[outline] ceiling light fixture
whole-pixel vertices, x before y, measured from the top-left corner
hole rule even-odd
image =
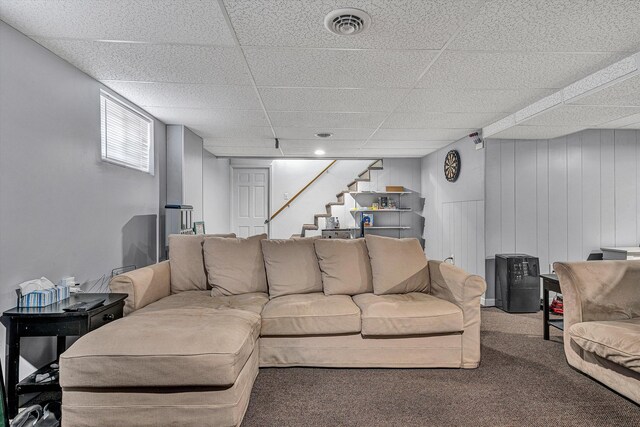
[[[318,149],[314,151],[314,154],[318,156],[322,156],[325,155],[325,151],[321,149]]]
[[[316,133],[315,136],[319,138],[329,138],[333,136],[333,134],[331,133],[326,132],[324,133]]]
[[[353,8],[347,8],[343,9],[338,9],[331,12],[325,17],[324,22],[325,27],[331,32],[337,35],[355,35],[362,32],[368,28],[371,22],[371,17],[365,12],[361,10]]]

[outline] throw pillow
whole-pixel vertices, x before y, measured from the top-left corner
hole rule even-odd
[[[219,237],[235,237],[235,234],[191,235],[171,234],[168,238],[170,269],[170,281],[171,293],[194,290],[207,290],[207,279],[203,257],[203,242],[206,237],[214,236]]]
[[[266,233],[246,238],[221,238],[213,237],[205,239],[203,247],[205,264],[212,296],[226,296],[257,292],[267,292],[267,284],[261,245],[261,241],[267,238]]]
[[[364,239],[349,240],[345,239],[317,239],[314,244],[322,276],[323,288],[325,295],[354,295],[373,292],[373,288],[371,266],[366,244]]]
[[[314,239],[276,239],[262,241],[262,246],[269,287],[270,298],[278,297],[283,295],[322,292],[322,279],[314,247]]]
[[[398,294],[429,291],[429,284],[428,261],[418,240],[414,238],[399,239],[372,235],[366,235],[365,238],[372,269],[374,294],[378,295],[389,294]]]

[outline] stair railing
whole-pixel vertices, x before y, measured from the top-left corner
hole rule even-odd
[[[265,224],[269,223],[281,213],[285,209],[290,206],[293,201],[298,197],[318,179],[334,165],[338,160],[334,160],[327,166],[311,180],[300,190],[290,199],[273,214],[269,219],[265,220]]]

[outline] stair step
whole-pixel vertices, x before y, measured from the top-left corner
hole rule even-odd
[[[339,193],[335,195],[337,196],[335,197],[339,198],[344,196],[344,194],[349,192],[349,190],[344,190]]]
[[[382,170],[383,168],[383,163],[382,159],[378,159],[370,164],[368,168],[370,170]]]
[[[370,179],[368,178],[356,178],[355,181],[358,182],[370,182]]]
[[[305,230],[317,230],[320,228],[317,225],[313,224],[303,224],[302,229]]]
[[[328,213],[324,213],[326,214],[316,214],[313,216],[317,218],[322,217],[331,217],[332,215]]]
[[[370,176],[368,174],[371,172],[369,171],[371,170],[367,169],[365,170],[359,174],[358,175],[359,178],[363,178],[366,174],[367,175],[366,178],[370,178]]]

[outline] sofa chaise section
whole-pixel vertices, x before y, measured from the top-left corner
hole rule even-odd
[[[161,263],[127,273],[111,282],[112,290],[130,287],[126,305],[130,308],[129,315],[82,337],[60,357],[65,425],[135,426],[154,425],[207,425],[214,419],[216,425],[235,426],[241,422],[258,369],[259,362],[257,341],[260,329],[260,312],[269,297],[259,293],[225,297],[211,297],[208,291],[188,291],[169,295],[169,263]],[[155,285],[164,291],[148,293]]]

